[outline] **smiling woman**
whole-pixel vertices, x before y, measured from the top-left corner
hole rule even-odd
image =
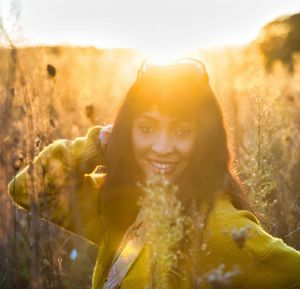
[[[137,163],[147,179],[152,179],[158,174],[165,175],[169,181],[176,183],[189,163],[195,140],[195,124],[189,120],[182,119],[162,114],[156,107],[146,112],[142,113],[135,118],[133,122],[132,133],[132,143],[134,155]]]
[[[92,127],[86,137],[70,140],[58,140],[41,152],[30,169],[26,167],[9,183],[9,190],[15,201],[28,209],[33,199],[39,203],[40,214],[58,224],[100,245],[92,283],[93,288],[117,289],[171,288],[190,289],[194,288],[273,289],[300,288],[300,253],[264,231],[245,197],[241,184],[233,172],[226,131],[221,109],[211,88],[204,65],[199,61],[184,61],[162,66],[154,66],[139,70],[137,79],[129,90],[114,122],[113,127]],[[168,262],[174,263],[164,276],[168,283],[152,285],[156,277],[151,270],[149,260],[153,260],[152,248],[157,240],[164,249],[171,244],[172,255],[167,254]],[[137,202],[143,194],[143,187],[137,184],[148,184],[146,192],[150,193],[143,205],[159,212],[154,217],[140,209]],[[149,242],[144,237],[148,230],[158,233]],[[105,174],[96,171],[97,166],[105,166]],[[155,230],[150,230],[155,222],[159,223]],[[176,199],[170,186],[176,188]],[[171,238],[179,241],[173,244]],[[34,181],[29,175],[34,174]]]

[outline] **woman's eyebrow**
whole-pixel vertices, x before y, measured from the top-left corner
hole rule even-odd
[[[191,127],[195,125],[194,124],[192,121],[186,120],[181,120],[175,119],[177,120],[173,120],[172,123],[174,125],[180,125],[187,126]]]
[[[170,120],[169,122],[171,126],[175,126],[182,125],[186,126],[193,127],[193,122],[188,120],[183,120],[175,118],[175,119]],[[148,115],[141,115],[138,117],[138,121],[147,121],[153,123],[158,123],[159,121],[158,119],[152,116]]]
[[[143,121],[158,122],[156,118],[146,115],[141,115],[140,117],[139,115],[139,120]]]

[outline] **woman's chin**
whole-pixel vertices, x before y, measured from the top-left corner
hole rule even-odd
[[[146,178],[148,182],[154,183],[157,184],[170,184],[174,183],[174,176],[173,178],[172,174],[156,173],[151,173],[153,174],[148,174]]]

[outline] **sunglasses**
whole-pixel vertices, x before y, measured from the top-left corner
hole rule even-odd
[[[190,67],[197,70],[198,71],[200,76],[203,77],[203,76],[207,77],[207,72],[204,64],[199,60],[192,58],[181,58],[177,60],[170,61],[170,62],[164,65],[157,65],[150,62],[149,58],[146,58],[142,63],[137,73],[137,79],[151,68],[161,66],[175,66]]]

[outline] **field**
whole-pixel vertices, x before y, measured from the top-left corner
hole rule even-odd
[[[1,118],[0,219],[0,288],[90,288],[90,279],[96,256],[97,248],[89,242],[37,217],[34,211],[29,213],[13,203],[7,192],[7,185],[19,169],[30,163],[42,149],[56,139],[63,138],[72,139],[85,135],[88,129],[94,125],[112,123],[122,98],[135,78],[143,56],[136,51],[123,49],[101,50],[95,48],[61,47],[31,47],[27,48],[0,48],[0,114]],[[235,157],[232,162],[244,184],[265,229],[274,235],[284,239],[291,246],[300,249],[300,97],[300,60],[298,56],[294,58],[295,68],[292,74],[282,63],[275,63],[273,70],[267,73],[264,68],[263,57],[253,43],[243,47],[227,47],[193,51],[185,56],[200,59],[206,64],[212,86],[222,106],[231,142],[231,149]]]

